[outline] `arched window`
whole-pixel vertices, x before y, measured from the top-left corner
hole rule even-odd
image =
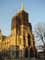
[[[29,34],[28,35],[28,46],[32,45],[31,44],[31,40],[30,42],[31,38]]]
[[[23,36],[24,42],[24,48],[26,44],[25,36]]]
[[[19,48],[20,47],[16,46],[16,58],[19,58]]]
[[[33,48],[30,48],[30,57],[34,57],[34,53]]]
[[[28,48],[25,48],[25,58],[28,58]]]

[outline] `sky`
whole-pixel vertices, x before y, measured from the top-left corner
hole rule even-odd
[[[32,27],[33,30],[34,28],[36,25],[36,24],[40,22],[45,23],[45,0],[0,0],[0,28],[2,31],[3,35],[9,35],[11,32],[11,25],[12,17],[17,14],[15,13],[19,10],[22,3],[24,4],[24,9],[29,15],[29,22],[33,23],[32,24],[33,29]]]

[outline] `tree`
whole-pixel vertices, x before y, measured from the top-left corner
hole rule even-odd
[[[44,39],[45,41],[44,37],[45,39],[45,24],[39,23],[38,23],[35,28],[35,37],[37,41],[37,38],[39,42],[41,40],[43,43],[43,48],[42,46],[44,54],[44,60],[45,58],[45,44]]]
[[[39,40],[37,41],[41,40],[43,43],[43,45],[45,45],[44,41],[45,35],[45,25],[41,23],[38,23],[35,28],[35,38]]]

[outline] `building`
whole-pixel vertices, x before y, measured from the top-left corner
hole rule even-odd
[[[24,9],[23,5],[22,5],[20,10],[18,10],[20,11],[15,14],[17,15],[12,17],[11,28],[11,32],[10,36],[3,36],[2,32],[1,31],[0,29],[0,53],[2,50],[4,54],[4,51],[6,56],[6,52],[10,52],[11,56],[16,57],[14,58],[19,57],[29,57],[31,52],[32,51],[33,51],[34,54],[35,49],[34,36],[32,32],[32,26],[30,22],[29,24],[28,14]],[[33,54],[32,53],[32,55],[33,55]],[[31,50],[31,49],[32,49],[32,50]]]

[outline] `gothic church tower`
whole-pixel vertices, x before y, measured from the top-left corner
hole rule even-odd
[[[25,48],[29,48],[30,51],[31,46],[33,49],[35,45],[33,44],[35,44],[34,41],[34,37],[32,33],[32,27],[30,22],[29,24],[28,17],[28,13],[26,11],[25,13],[24,6],[22,5],[20,10],[17,14],[16,12],[16,16],[13,16],[12,20],[11,29],[11,33],[13,37],[14,43],[14,45],[19,47],[19,49],[23,51],[21,52],[24,53]],[[22,55],[23,55],[23,54],[22,54]]]

